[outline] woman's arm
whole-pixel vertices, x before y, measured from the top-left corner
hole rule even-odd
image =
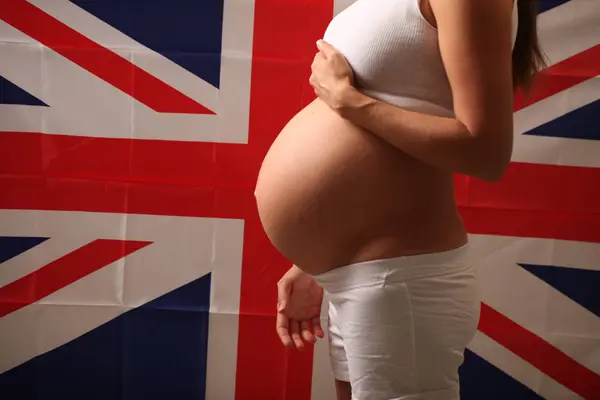
[[[438,117],[409,111],[375,100],[360,93],[351,86],[351,79],[338,79],[337,84],[331,85],[329,105],[343,117],[375,134],[406,153],[434,166],[477,177],[487,181],[497,181],[502,177],[510,161],[513,141],[513,93],[512,70],[511,16],[513,0],[429,0],[437,21],[441,54],[453,93],[455,118]],[[322,64],[342,55],[325,43],[320,43]]]

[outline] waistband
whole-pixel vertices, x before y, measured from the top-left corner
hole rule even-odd
[[[422,254],[361,262],[336,268],[314,276],[316,280],[326,291],[333,293],[360,287],[370,286],[386,282],[401,282],[410,280],[443,275],[474,268],[469,256],[469,245],[467,244],[461,247],[443,252]]]

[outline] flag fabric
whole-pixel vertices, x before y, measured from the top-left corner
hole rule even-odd
[[[0,5],[0,399],[234,399],[299,400],[335,398],[325,339],[305,353],[285,352],[274,333],[275,284],[288,265],[267,241],[257,216],[252,192],[261,160],[284,123],[314,96],[307,79],[315,44],[333,15],[348,6],[353,0],[297,1],[246,0],[161,1],[5,0]],[[600,3],[588,0],[544,0],[538,18],[541,41],[551,65],[538,76],[536,88],[528,98],[517,95],[515,103],[515,151],[509,171],[500,183],[488,184],[462,176],[456,178],[458,203],[476,254],[483,290],[482,320],[460,372],[463,399],[600,399],[600,188],[600,133],[598,126],[600,96]]]

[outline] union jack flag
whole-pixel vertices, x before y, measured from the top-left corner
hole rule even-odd
[[[133,0],[3,0],[0,5],[0,399],[232,399],[301,400],[334,398],[325,339],[306,353],[284,351],[274,333],[275,284],[288,264],[270,245],[259,223],[252,192],[262,158],[279,130],[314,94],[306,82],[315,44],[331,18],[354,0],[321,1],[225,0],[137,2]],[[600,399],[600,187],[600,132],[596,123],[600,109],[600,43],[600,2],[588,0],[545,0],[538,20],[542,44],[552,64],[539,75],[536,89],[528,99],[516,96],[514,161],[502,182],[492,185],[462,176],[456,177],[458,202],[479,260],[484,300],[479,331],[469,348],[461,374],[463,399]]]

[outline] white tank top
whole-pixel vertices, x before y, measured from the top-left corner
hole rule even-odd
[[[355,74],[357,88],[370,97],[407,109],[424,113],[442,116],[453,116],[453,102],[451,90],[439,50],[437,29],[426,21],[420,10],[419,0],[357,0],[333,19],[325,32],[324,39],[341,52],[347,59]],[[513,48],[517,31],[517,6],[515,1],[513,8]]]

